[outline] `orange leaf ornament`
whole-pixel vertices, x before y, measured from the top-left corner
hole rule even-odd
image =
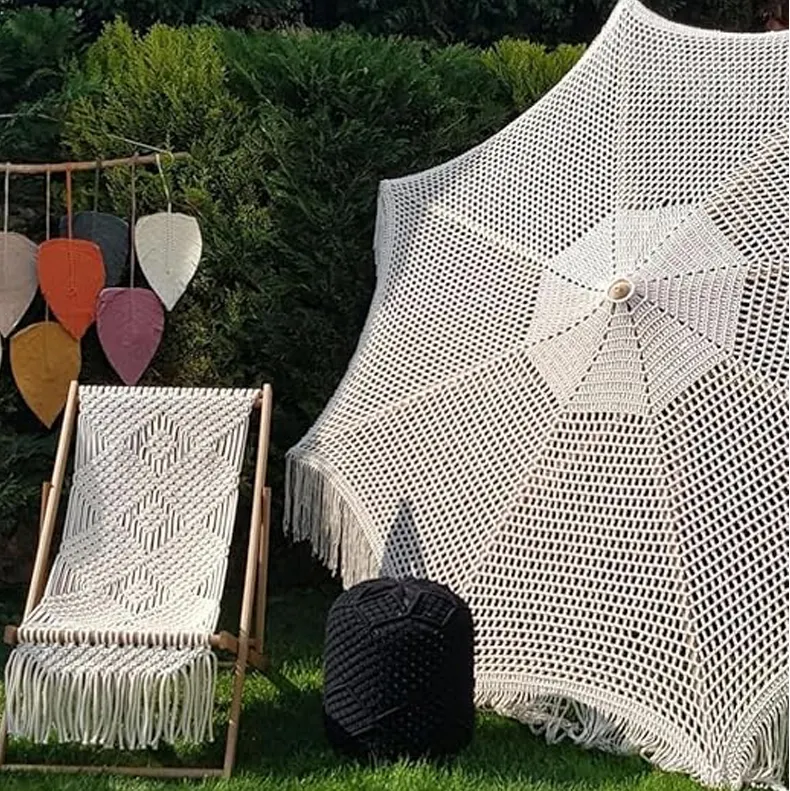
[[[49,239],[38,246],[37,271],[40,288],[47,304],[66,330],[78,341],[95,319],[96,304],[97,298],[106,281],[106,273],[100,248],[92,241],[73,238],[72,207],[72,190],[71,169],[66,169],[67,239]]]
[[[80,344],[56,322],[42,322],[27,326],[10,338],[10,360],[12,373],[18,389],[29,407],[44,425],[50,428],[65,405],[70,382],[78,378],[81,366]]]
[[[100,249],[95,243],[79,239],[52,239],[44,242],[39,246],[37,264],[38,278],[42,293],[53,313],[74,339],[80,340],[95,319],[96,300],[105,283],[105,271]]]

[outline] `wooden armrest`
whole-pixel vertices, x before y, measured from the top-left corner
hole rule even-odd
[[[238,638],[225,630],[211,636],[209,641],[212,648],[227,651],[232,653],[238,655],[239,643]],[[248,650],[248,664],[262,671],[266,670],[268,666],[268,662],[266,657],[252,647],[253,641],[250,641],[250,646]],[[3,642],[9,645],[16,645],[18,642],[18,626],[9,624],[4,627]]]
[[[211,640],[211,644],[213,648],[227,651],[238,656],[239,642],[237,637],[226,631],[223,631],[212,636]],[[248,644],[248,649],[247,664],[248,664],[263,672],[268,668],[268,658],[254,647],[258,642],[250,640]]]

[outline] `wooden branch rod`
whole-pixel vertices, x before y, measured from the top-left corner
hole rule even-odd
[[[236,652],[238,647],[238,639],[226,630],[209,636],[209,643],[212,648]],[[18,641],[18,627],[7,623],[4,629],[3,642],[9,645],[15,645]],[[129,645],[140,646],[149,644],[147,639],[148,635],[142,635],[143,639],[129,640],[122,633],[117,635],[117,644],[122,646]],[[100,633],[91,631],[87,636],[87,644],[94,645],[101,644]],[[64,630],[58,630],[54,636],[53,644],[65,644],[65,634]]]
[[[223,777],[223,770],[216,768],[135,766],[66,765],[52,764],[7,764],[0,766],[0,770],[11,772],[61,773],[78,774],[92,774],[96,775],[105,773],[144,777],[171,778],[200,778]]]
[[[92,161],[81,161],[45,164],[16,164],[12,163],[4,164],[0,163],[0,173],[11,173],[32,175],[71,171],[88,171],[135,164],[140,165],[155,164],[158,155],[161,162],[184,159],[191,155],[187,152],[179,152],[171,153],[167,152],[159,154],[151,154],[105,160],[99,159]]]
[[[228,631],[222,631],[209,636],[209,644],[211,648],[230,652],[239,655],[239,639]],[[263,671],[268,667],[268,657],[258,650],[249,649],[247,663]],[[18,643],[18,627],[7,623],[3,632],[3,643],[13,646]],[[119,634],[117,644],[123,646],[127,644],[137,646],[150,645],[146,640],[126,641],[124,634]],[[96,632],[88,632],[87,644],[98,645],[101,641]],[[53,644],[65,644],[65,634],[59,630],[54,636]]]

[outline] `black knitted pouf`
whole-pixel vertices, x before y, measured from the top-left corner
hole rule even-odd
[[[331,608],[327,621],[324,663],[324,720],[328,740],[340,752],[358,758],[379,760],[450,756],[472,740],[474,729],[473,625],[469,607],[447,587],[425,580],[375,579],[357,585],[340,595]]]

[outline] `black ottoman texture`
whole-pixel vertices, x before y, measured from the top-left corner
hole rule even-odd
[[[362,582],[340,595],[329,612],[326,628],[324,667],[324,720],[328,741],[340,752],[361,759],[388,760],[399,758],[443,757],[454,754],[470,742],[474,731],[473,623],[470,611],[465,602],[447,587],[425,580],[409,578],[401,580],[379,579]]]

